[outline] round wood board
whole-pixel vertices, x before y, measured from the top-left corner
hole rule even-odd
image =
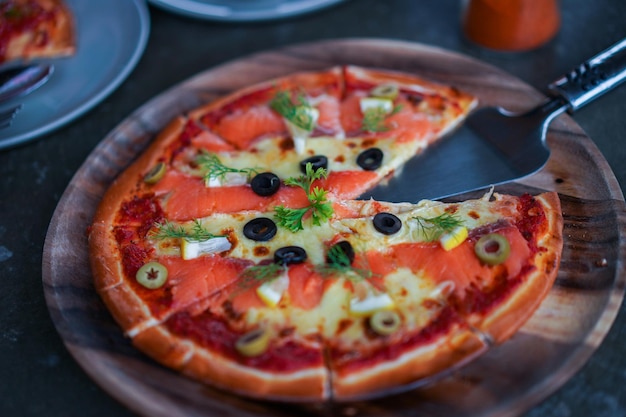
[[[551,124],[547,139],[553,155],[540,172],[522,181],[501,186],[497,190],[508,192],[555,190],[560,194],[565,222],[563,259],[555,286],[534,315],[513,338],[460,369],[424,386],[379,399],[347,403],[286,404],[251,400],[217,390],[189,379],[159,365],[132,347],[111,317],[94,289],[89,265],[85,231],[101,198],[111,182],[142,150],[161,128],[174,117],[238,88],[260,81],[302,70],[318,70],[342,63],[405,71],[458,87],[478,96],[482,104],[499,105],[512,110],[528,109],[544,100],[544,96],[518,79],[474,59],[439,49],[418,44],[385,40],[355,39],[317,42],[249,56],[206,71],[154,98],[127,118],[98,145],[73,178],[57,207],[46,238],[43,260],[43,279],[46,298],[53,321],[71,353],[88,374],[106,391],[137,413],[148,416],[184,416],[393,415],[463,416],[468,415],[517,415],[531,407],[557,389],[580,368],[599,345],[611,326],[622,301],[626,276],[626,211],[622,192],[608,165],[593,143],[570,117],[562,114]]]

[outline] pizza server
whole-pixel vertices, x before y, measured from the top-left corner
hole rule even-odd
[[[412,160],[405,166],[403,173],[391,181],[398,181],[398,187],[378,187],[370,194],[375,198],[383,196],[394,201],[404,201],[408,191],[418,199],[436,199],[501,184],[529,176],[541,169],[547,162],[550,152],[545,139],[548,126],[555,117],[566,111],[572,113],[617,86],[626,79],[626,38],[601,53],[586,61],[566,75],[549,85],[548,90],[551,98],[539,106],[524,113],[514,114],[500,108],[486,107],[477,110],[470,115],[464,124],[449,137]]]

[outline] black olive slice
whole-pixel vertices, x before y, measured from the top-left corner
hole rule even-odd
[[[402,223],[400,219],[396,216],[390,213],[383,212],[375,215],[373,219],[373,224],[375,229],[381,233],[387,235],[391,235],[396,233],[402,228]]]
[[[275,194],[278,190],[280,186],[280,180],[278,176],[270,172],[265,172],[259,174],[252,178],[251,183],[251,187],[253,191],[258,195],[263,196],[269,196]]]
[[[346,267],[350,266],[354,260],[355,256],[355,252],[350,242],[346,241],[340,241],[334,245],[330,248],[329,253],[326,258],[327,263]],[[329,255],[334,252],[336,256]],[[335,251],[342,252],[337,254]]]
[[[311,163],[313,171],[315,171],[320,168],[327,169],[328,165],[328,160],[326,156],[320,155],[315,155],[300,162],[300,168],[302,173],[306,174],[306,167],[307,163]]]
[[[267,241],[273,238],[277,231],[277,227],[273,220],[264,217],[260,217],[252,220],[245,224],[243,231],[244,235],[248,238],[255,241]]]
[[[302,247],[294,246],[288,246],[277,249],[274,254],[274,261],[276,264],[283,265],[296,264],[304,262],[307,258],[306,251]]]
[[[372,171],[378,169],[382,165],[383,157],[383,152],[378,148],[369,148],[360,153],[357,158],[357,164],[363,169],[367,171]]]

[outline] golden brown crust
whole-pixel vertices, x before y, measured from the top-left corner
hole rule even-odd
[[[425,94],[436,94],[457,102],[461,110],[466,111],[470,109],[477,101],[474,97],[468,94],[449,86],[433,82],[412,74],[407,73],[351,66],[347,66],[346,71],[350,77],[370,82],[373,84],[392,83],[411,90]]]
[[[395,360],[385,362],[351,373],[334,372],[332,376],[333,397],[340,400],[357,398],[372,393],[384,393],[402,388],[407,385],[419,380],[462,365],[484,352],[488,346],[474,332],[456,327],[432,343],[414,350],[407,351]]]
[[[313,89],[322,85],[336,82],[340,87],[341,67],[334,67],[325,71],[309,72],[300,72],[281,77],[279,77],[239,89],[235,91],[196,109],[192,110],[189,114],[190,120],[199,120],[204,115],[214,110],[222,108],[227,104],[233,102],[242,97],[267,89],[289,88],[308,89]]]
[[[312,366],[304,370],[292,372],[265,372],[242,366],[218,353],[207,350],[189,340],[183,339],[171,333],[162,324],[144,329],[133,336],[133,344],[160,363],[173,368],[193,378],[232,392],[242,393],[246,395],[266,399],[301,401],[321,400],[327,398],[329,394],[328,383],[328,371],[324,365]]]
[[[183,128],[186,121],[184,117],[178,117],[170,122],[138,159],[134,162],[113,181],[100,203],[94,216],[94,224],[101,223],[112,225],[118,208],[123,200],[128,197],[137,184],[138,180],[158,161],[171,141],[174,140]]]
[[[480,330],[484,332],[496,343],[501,343],[511,337],[532,315],[539,306],[552,287],[558,271],[560,262],[563,242],[562,230],[563,222],[559,197],[556,192],[542,193],[535,197],[542,205],[546,215],[547,227],[543,234],[537,238],[537,247],[541,249],[536,253],[534,258],[531,262],[536,268],[520,286],[516,288],[511,296],[504,302],[484,316],[470,318],[470,322]]]
[[[203,382],[223,388],[230,391],[262,399],[300,401],[322,400],[329,398],[328,379],[328,370],[323,364],[319,366],[312,366],[304,370],[288,373],[278,373],[258,371],[241,366],[230,360],[222,358],[207,350],[194,350],[191,358],[182,369],[183,373]]]

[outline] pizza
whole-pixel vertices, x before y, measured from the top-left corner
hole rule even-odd
[[[75,38],[72,13],[62,0],[0,0],[0,63],[13,60],[30,60],[34,58],[55,57],[72,55],[75,51]]]
[[[399,173],[406,161],[428,148],[461,123],[477,102],[475,98],[453,87],[437,84],[411,74],[344,65],[321,71],[296,73],[244,88],[175,118],[156,137],[143,153],[113,182],[100,203],[88,232],[90,257],[95,286],[111,314],[137,348],[165,366],[220,389],[247,396],[287,401],[341,400],[381,395],[411,386],[458,368],[511,336],[533,314],[553,284],[559,266],[562,243],[562,217],[557,193],[502,195],[491,190],[480,198],[454,202],[422,200],[416,203],[376,201],[357,197]]]

